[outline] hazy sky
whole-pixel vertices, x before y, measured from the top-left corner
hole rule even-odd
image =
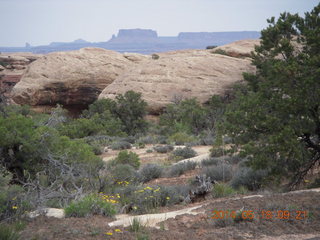
[[[48,44],[53,41],[72,41],[79,38],[94,42],[105,41],[109,40],[113,34],[117,34],[119,29],[140,28],[153,29],[157,31],[159,36],[175,36],[180,32],[195,32],[204,31],[208,32],[223,31],[260,30],[267,26],[266,19],[285,11],[302,15],[318,4],[319,0],[0,0],[0,21],[1,25],[0,40],[0,46],[23,46],[27,41],[32,45],[41,45]]]

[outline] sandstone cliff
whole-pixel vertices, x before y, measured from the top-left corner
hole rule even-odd
[[[55,106],[57,103],[65,105],[82,105],[86,106],[96,100],[102,90],[134,63],[119,53],[103,49],[95,48],[85,48],[77,51],[52,53],[42,57],[30,65],[20,81],[14,88],[12,92],[12,96],[15,102],[20,104],[43,105]]]
[[[182,99],[196,97],[200,102],[205,103],[213,94],[223,94],[230,85],[243,79],[242,72],[252,72],[255,70],[251,63],[250,59],[231,57],[213,53],[207,50],[185,50],[159,54],[159,60],[150,59],[142,62],[133,68],[130,68],[121,75],[111,84],[106,87],[98,98],[114,98],[117,94],[121,94],[129,90],[133,90],[137,92],[141,92],[144,99],[148,104],[150,113],[157,113],[176,98]]]
[[[98,98],[113,98],[118,94],[122,94],[129,90],[141,92],[144,100],[148,103],[151,113],[159,113],[166,105],[176,99],[196,97],[200,102],[205,103],[213,94],[222,94],[234,83],[242,80],[242,72],[251,72],[255,70],[251,63],[251,59],[246,57],[254,48],[255,41],[240,41],[233,44],[210,50],[186,50],[161,53],[153,57],[145,55],[129,53],[122,54],[107,50],[95,48],[85,48],[77,51],[53,53],[44,56],[29,65],[21,80],[13,89],[12,96],[15,102],[21,104],[28,104],[34,106],[54,106],[58,103],[70,108],[87,106]],[[230,56],[219,54],[215,52],[218,48],[227,52]]]

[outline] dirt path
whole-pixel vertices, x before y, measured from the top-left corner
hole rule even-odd
[[[183,207],[183,205],[173,206],[169,212],[136,216],[145,224],[151,226],[151,228],[144,228],[143,233],[149,235],[148,239],[175,240],[193,239],[198,240],[227,240],[231,239],[242,240],[256,239],[271,240],[296,240],[300,239],[309,240],[316,240],[320,235],[320,188],[316,189],[306,190],[276,194],[273,193],[216,199],[208,199],[203,202],[196,204],[192,204],[187,207]],[[93,216],[89,218],[68,218],[60,219],[54,218],[40,217],[30,220],[26,228],[22,233],[22,239],[27,240],[35,239],[40,240],[68,239],[73,240],[104,240],[108,239],[121,240],[132,240],[137,239],[137,234],[130,231],[127,226],[133,218],[133,216],[122,215],[118,216],[117,220],[100,216]],[[238,210],[242,208],[246,211],[254,211],[255,217],[250,221],[241,221],[237,223],[228,218],[218,219],[212,219],[214,211],[225,211]],[[287,219],[281,219],[276,216],[279,211],[290,211],[291,217]],[[270,211],[273,215],[270,219],[262,218],[261,211]],[[307,212],[302,218],[297,218],[297,212]],[[112,237],[105,234],[112,233]]]

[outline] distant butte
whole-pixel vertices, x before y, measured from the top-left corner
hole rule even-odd
[[[70,42],[53,42],[48,45],[40,46],[29,46],[16,48],[12,47],[0,47],[0,52],[28,52],[45,54],[44,53],[64,51],[77,50],[87,47],[97,47],[115,51],[122,53],[127,52],[145,54],[150,54],[158,52],[163,52],[186,49],[204,49],[210,45],[221,46],[235,41],[249,39],[256,39],[260,38],[260,32],[254,31],[209,32],[182,32],[177,35],[179,36],[158,36],[156,31],[149,29],[138,29],[120,29],[117,35],[113,35],[111,39],[105,42],[90,42],[80,39]]]

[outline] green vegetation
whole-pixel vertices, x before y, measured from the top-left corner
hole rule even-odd
[[[131,91],[119,95],[114,99],[98,100],[92,104],[77,118],[72,119],[61,106],[57,106],[50,114],[39,114],[32,112],[28,106],[9,106],[0,98],[0,239],[19,239],[18,229],[10,226],[27,211],[50,206],[64,208],[67,216],[83,217],[97,214],[112,216],[117,213],[146,213],[155,212],[158,208],[183,202],[196,184],[173,186],[146,186],[145,183],[162,176],[169,177],[177,177],[199,166],[194,172],[208,180],[208,188],[214,198],[230,196],[258,190],[272,184],[277,186],[290,180],[289,187],[294,188],[303,182],[309,187],[319,186],[320,182],[318,176],[306,177],[320,164],[320,70],[319,4],[312,12],[306,14],[304,18],[287,13],[281,14],[278,20],[270,18],[268,27],[262,31],[261,44],[252,55],[253,63],[257,70],[255,74],[244,73],[245,84],[235,85],[224,97],[214,96],[202,106],[196,99],[176,100],[167,106],[159,116],[159,122],[150,123],[145,120],[147,105],[138,93]],[[199,144],[211,146],[210,157],[199,164],[190,161],[165,167],[155,164],[142,164],[137,153],[131,151],[144,152],[145,144],[154,144],[145,151],[160,153],[155,157],[169,155],[166,164],[196,156],[196,152],[190,147]],[[99,156],[108,157],[110,149],[120,151],[114,159],[105,164]],[[138,223],[132,223],[133,232],[141,231]],[[217,226],[227,226],[230,222],[216,222]],[[187,146],[175,150],[173,144]],[[236,222],[243,221],[240,210]],[[211,183],[215,183],[211,191]]]
[[[20,239],[20,235],[19,234],[13,227],[6,225],[0,225],[0,239],[7,240],[18,240]]]
[[[97,214],[102,215],[108,216],[112,216],[116,213],[116,209],[108,199],[104,199],[103,196],[95,194],[91,194],[86,196],[80,200],[79,201],[75,201],[71,203],[64,209],[65,211],[66,217],[84,217]]]
[[[172,154],[176,160],[179,160],[191,158],[196,156],[197,155],[195,151],[190,147],[185,147],[183,148],[178,148],[172,152]]]
[[[195,162],[191,161],[186,161],[188,162],[179,163],[172,166],[167,173],[168,176],[171,177],[178,177],[188,171],[193,170],[196,168],[197,164]]]
[[[147,182],[153,179],[159,178],[162,175],[163,169],[161,166],[154,164],[147,164],[143,166],[139,173],[140,173],[140,177],[142,182]]]
[[[267,169],[269,178],[279,182],[283,178],[291,178],[290,187],[294,187],[303,180],[309,170],[316,166],[320,160],[320,150],[319,146],[320,132],[320,109],[319,104],[320,100],[319,69],[320,60],[319,56],[320,50],[319,21],[320,3],[310,13],[306,13],[304,18],[296,14],[282,13],[276,22],[274,17],[268,20],[269,26],[261,32],[261,45],[256,48],[256,52],[253,56],[253,63],[257,69],[257,74],[245,74],[246,85],[239,88],[234,103],[227,109],[225,126],[228,135],[232,137],[241,149],[242,155],[248,156],[250,166],[255,169]]]
[[[127,150],[124,150],[119,152],[117,157],[114,160],[114,164],[126,164],[130,165],[136,169],[138,169],[140,165],[140,161],[139,156],[135,153],[130,151],[129,153]]]
[[[224,183],[217,183],[219,184],[215,184],[213,188],[212,194],[214,198],[220,198],[234,195],[236,194],[236,190],[235,190],[230,186]]]
[[[211,178],[211,180],[227,182],[227,181],[231,180],[232,176],[232,166],[228,164],[221,162],[214,166],[207,167],[202,170],[202,174],[205,174],[206,176]]]

